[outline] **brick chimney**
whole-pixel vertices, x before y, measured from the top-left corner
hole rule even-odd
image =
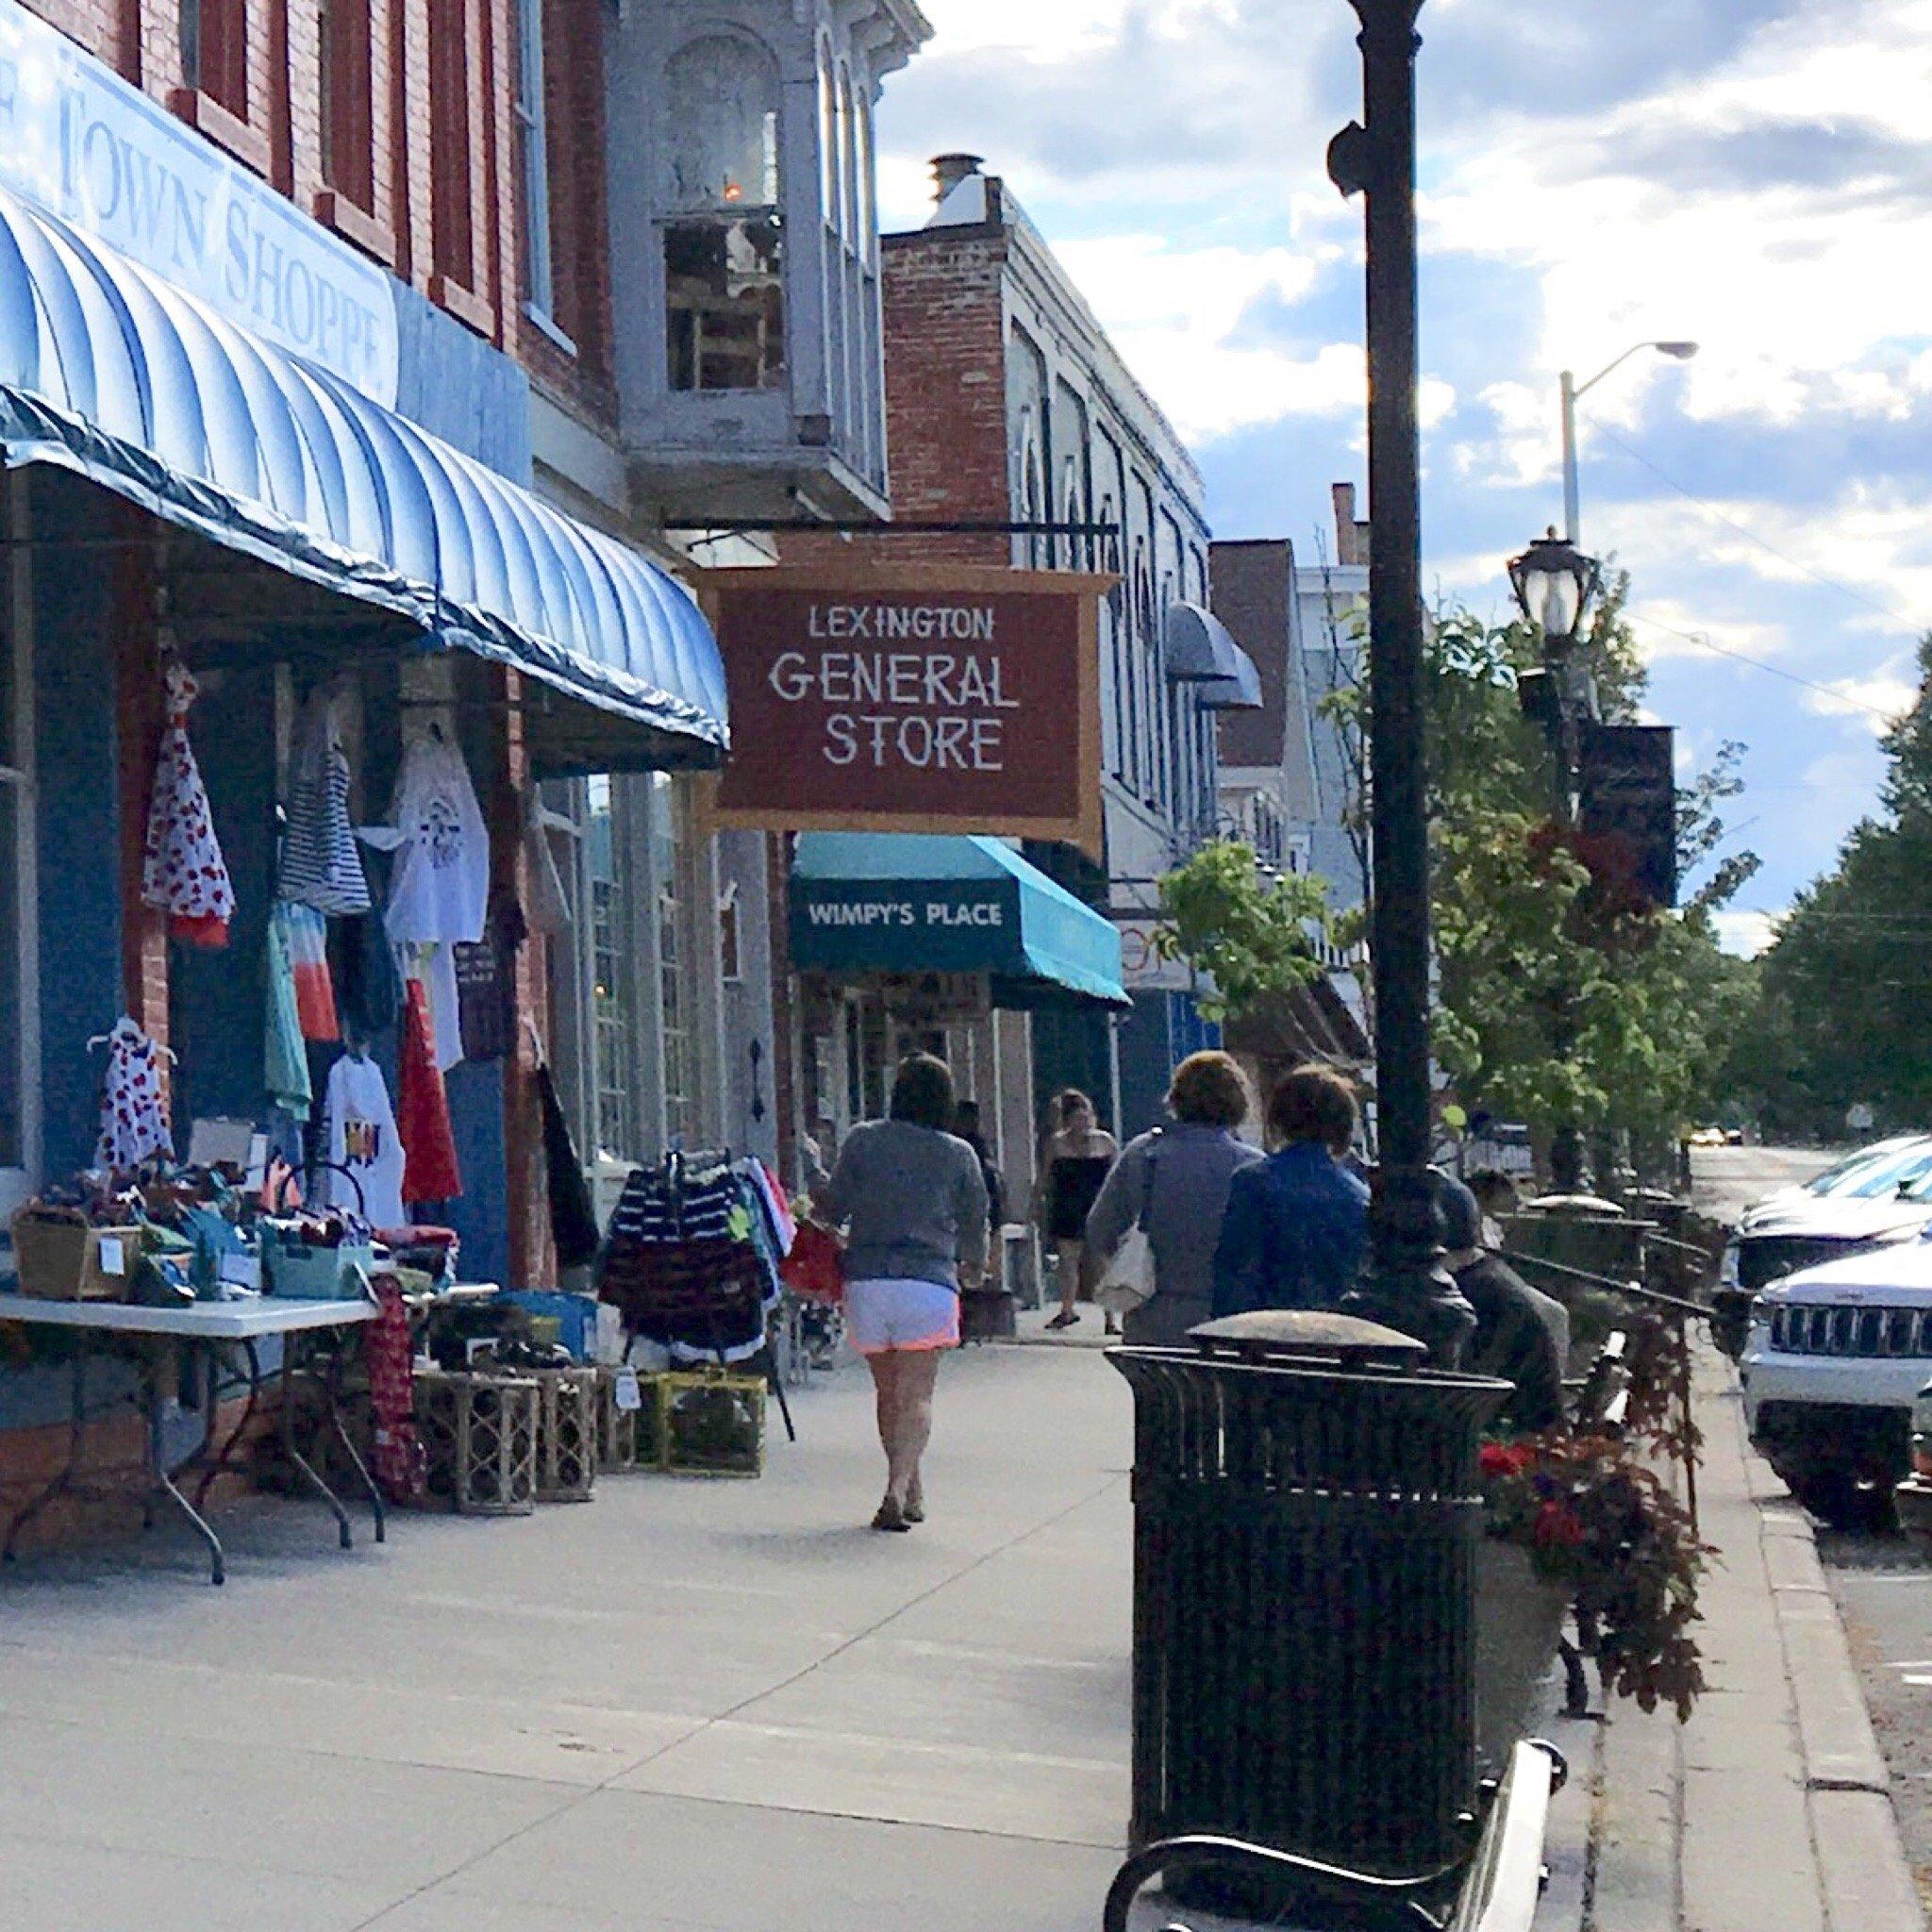
[[[1337,563],[1345,566],[1367,566],[1371,559],[1371,523],[1356,517],[1356,486],[1350,482],[1338,482],[1332,485],[1332,497],[1337,531]]]
[[[983,163],[983,157],[966,152],[953,152],[935,157],[930,163],[934,183],[936,203],[942,203],[959,183],[979,174]]]

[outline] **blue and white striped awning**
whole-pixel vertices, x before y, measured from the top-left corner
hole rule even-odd
[[[0,189],[0,450],[8,465],[49,463],[79,473],[173,524],[414,622],[427,637],[517,668],[568,697],[634,725],[652,763],[716,764],[728,747],[725,681],[716,643],[698,608],[674,580],[626,546],[571,519],[318,367],[253,336],[199,301],[52,215]]]

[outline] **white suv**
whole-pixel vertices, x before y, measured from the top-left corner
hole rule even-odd
[[[1761,1289],[1753,1304],[1750,1331],[1741,1361],[1746,1417],[1752,1439],[1801,1503],[1837,1527],[1880,1527],[1890,1521],[1894,1487],[1910,1468],[1911,1408],[1932,1374],[1932,1238],[1889,1244],[1800,1271]]]

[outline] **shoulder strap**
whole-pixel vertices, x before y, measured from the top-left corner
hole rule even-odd
[[[1137,1224],[1142,1231],[1146,1231],[1153,1197],[1157,1151],[1163,1131],[1158,1127],[1152,1133],[1146,1149],[1142,1195]]]

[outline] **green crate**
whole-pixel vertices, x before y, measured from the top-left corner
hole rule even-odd
[[[764,1376],[714,1370],[666,1373],[656,1376],[659,1467],[675,1474],[756,1477],[762,1474],[767,1388]]]

